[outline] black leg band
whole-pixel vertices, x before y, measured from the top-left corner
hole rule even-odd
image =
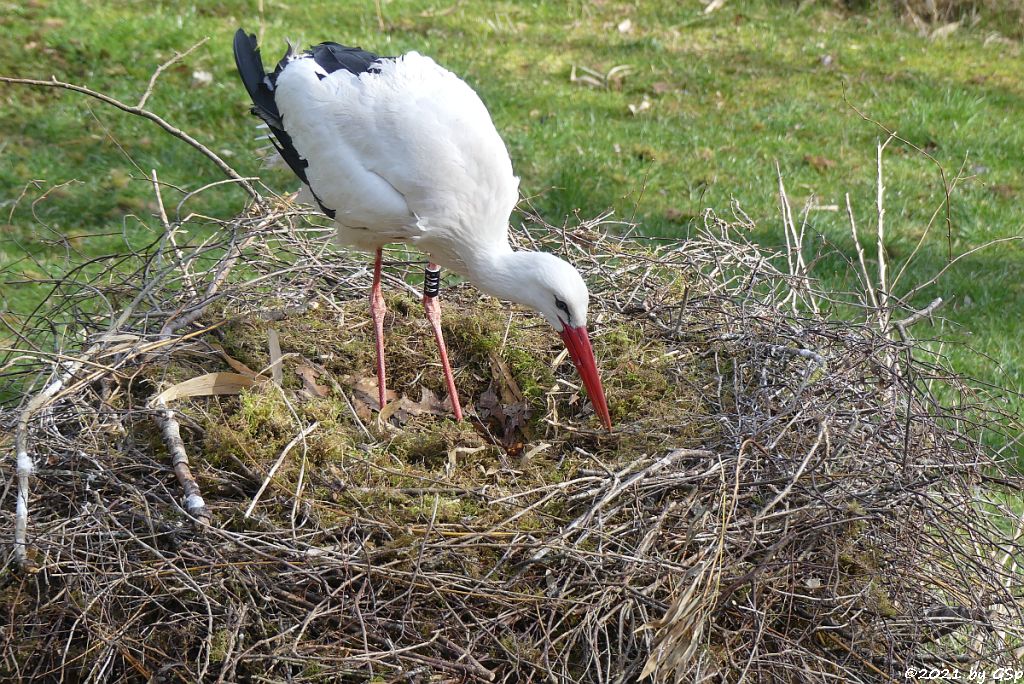
[[[440,267],[433,271],[429,266],[425,269],[424,292],[424,296],[433,298],[439,296],[441,274]]]

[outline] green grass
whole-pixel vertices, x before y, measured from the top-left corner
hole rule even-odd
[[[380,30],[373,3],[310,2],[266,5],[265,42],[269,63],[289,36],[303,44],[335,38],[386,54],[419,49],[459,73],[480,92],[509,146],[525,195],[554,224],[576,210],[586,218],[612,206],[619,217],[634,217],[651,235],[686,235],[705,206],[725,213],[734,197],[760,226],[757,239],[777,245],[782,239],[776,196],[776,161],[796,207],[812,196],[822,205],[841,205],[848,191],[862,229],[874,229],[874,148],[882,131],[859,117],[843,99],[927,150],[953,175],[964,164],[968,176],[952,195],[952,242],[946,245],[944,225],[936,228],[905,278],[908,286],[941,268],[947,258],[995,238],[1024,234],[1021,217],[1024,91],[1021,42],[988,39],[989,30],[962,30],[943,41],[928,41],[887,14],[847,15],[816,4],[800,12],[793,3],[733,0],[706,17],[697,1],[603,2],[383,2],[387,30]],[[70,255],[72,263],[115,249],[121,240],[143,241],[154,238],[152,189],[145,178],[154,167],[163,181],[188,190],[221,178],[219,171],[183,143],[169,138],[150,124],[71,93],[4,86],[0,113],[0,254],[9,279],[46,274]],[[155,65],[207,35],[212,40],[163,76],[148,106],[226,157],[243,175],[260,173],[252,155],[255,132],[229,51],[234,28],[258,29],[256,3],[37,2],[4,4],[0,17],[0,74],[45,78],[54,75],[135,102]],[[1024,356],[1017,331],[1024,314],[1024,251],[1016,242],[969,257],[918,298],[923,303],[938,295],[952,301],[942,312],[953,324],[940,335],[974,346],[950,348],[953,363],[963,372],[1017,391],[1024,389]],[[887,159],[889,255],[904,259],[943,197],[934,164],[894,142]],[[185,209],[224,217],[236,213],[245,197],[228,186],[208,193]],[[850,241],[844,212],[815,211],[809,229],[850,252]],[[605,73],[616,65],[630,65],[630,72],[604,89],[569,82],[573,65]],[[8,310],[24,313],[45,295],[40,285],[7,285],[2,293]],[[841,287],[849,275],[840,259],[818,266],[828,283]],[[262,171],[267,184],[285,191],[296,184],[284,171]],[[190,85],[196,68],[213,73],[213,85],[201,88]],[[646,96],[652,107],[634,117],[628,109]],[[32,207],[42,188],[69,183]],[[627,17],[633,24],[629,33],[616,28]],[[174,205],[179,194],[168,188],[166,202]]]

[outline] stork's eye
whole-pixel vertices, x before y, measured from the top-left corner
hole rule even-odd
[[[571,318],[568,307],[565,301],[562,300],[556,296],[555,301],[556,308],[562,311],[566,314],[566,322]]]

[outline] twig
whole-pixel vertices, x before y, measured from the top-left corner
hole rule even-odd
[[[28,424],[33,415],[60,391],[69,379],[74,376],[81,364],[75,362],[70,364],[62,374],[29,401],[19,415],[15,432],[17,493],[14,538],[14,558],[19,568],[25,568],[27,560],[27,526],[29,511],[29,482],[33,471],[34,465],[28,449]]]
[[[282,464],[287,455],[295,445],[302,441],[319,426],[319,422],[313,422],[297,434],[284,448],[278,458],[269,470],[262,484],[258,490],[244,513],[244,517],[250,517],[255,507],[258,503],[263,493]]]
[[[587,526],[596,514],[605,506],[624,491],[632,486],[664,469],[680,458],[703,457],[714,456],[713,452],[704,450],[684,449],[678,449],[671,451],[623,480],[608,481],[611,485],[595,503],[585,512],[565,526],[558,538],[563,540],[575,529]],[[541,549],[532,556],[531,561],[537,561],[544,557],[553,547],[549,546]]]
[[[895,133],[891,133],[884,143],[880,143],[877,147],[877,179],[876,198],[877,224],[876,228],[877,242],[879,307],[881,314],[887,316],[888,298],[889,298],[887,276],[887,258],[885,242],[885,222],[884,195],[885,187],[883,181],[883,166],[882,161],[884,149],[895,138]]]
[[[864,120],[876,126],[888,135],[890,139],[895,139],[910,147],[929,160],[937,169],[943,189],[945,210],[945,220],[947,227],[947,259],[952,259],[952,230],[951,203],[950,199],[951,193],[950,185],[947,181],[945,169],[935,157],[917,145],[902,137],[880,122],[866,115],[848,99],[846,80],[842,81],[843,93],[843,100],[854,112]]]
[[[771,510],[790,493],[796,483],[805,471],[812,458],[820,446],[823,438],[827,435],[828,428],[827,423],[822,422],[820,426],[816,439],[790,480],[783,489],[771,501],[761,508],[760,512],[755,515],[755,520],[764,517],[767,512]]]
[[[852,237],[857,255],[863,285],[868,295],[871,306],[877,311],[879,307],[879,302],[876,296],[874,287],[866,265],[865,254],[859,236],[850,200],[850,194],[846,193],[845,198],[847,213],[849,219]]]
[[[937,282],[947,271],[960,261],[978,252],[993,246],[1009,242],[1013,242],[1024,241],[1024,236],[1018,235],[995,239],[966,251],[958,255],[948,262],[937,272],[932,277],[910,289],[908,292],[902,295],[903,299],[907,299],[911,298],[921,291]]]
[[[924,308],[911,314],[911,315],[901,320],[891,322],[887,332],[898,328],[906,337],[906,330],[918,322],[931,316],[944,302],[943,298],[937,297]]]
[[[145,90],[139,101],[136,105],[136,109],[142,110],[145,106],[146,102],[153,92],[156,82],[161,74],[168,68],[177,62],[183,59],[208,41],[209,37],[204,37],[188,49],[181,53],[175,52],[174,56],[157,67],[153,73]]]

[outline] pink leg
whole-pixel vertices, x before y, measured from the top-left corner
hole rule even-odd
[[[370,298],[370,311],[373,318],[376,344],[378,386],[380,409],[384,408],[386,401],[386,382],[383,335],[383,324],[386,311],[386,307],[381,290],[382,249],[377,249],[376,254],[373,283]]]
[[[436,264],[430,263],[427,267],[424,288],[423,302],[428,320],[432,328],[439,350],[448,391],[456,421],[462,421],[463,417],[460,403],[449,361],[441,327],[441,321],[440,304],[437,298],[439,293],[440,269]]]

